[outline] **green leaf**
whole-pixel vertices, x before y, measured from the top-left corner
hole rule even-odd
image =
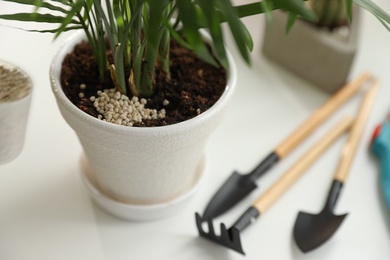
[[[215,9],[216,0],[198,0],[199,6],[203,14],[205,26],[208,30],[212,39],[212,43],[218,59],[224,68],[228,68],[228,62],[224,42],[224,38],[221,26],[221,22],[216,7]]]
[[[233,36],[237,47],[243,59],[250,65],[250,58],[248,50],[252,50],[253,46],[252,39],[247,29],[241,21],[238,16],[235,10],[232,6],[229,0],[218,0],[219,6],[218,6],[223,14],[228,24]]]
[[[165,72],[166,72],[168,79],[170,79],[170,65],[169,61],[170,53],[169,54],[170,48],[170,39],[171,39],[168,28],[164,27],[165,22],[169,22],[169,20],[172,14],[172,4],[170,4],[164,11],[162,22],[159,48],[158,57],[158,66]]]
[[[369,0],[353,0],[354,2],[364,8],[371,13],[390,31],[390,26],[389,28],[390,20],[390,15],[383,10],[383,9],[378,6],[373,2]]]
[[[297,18],[297,15],[295,14],[289,13],[288,18],[287,24],[286,27],[286,34],[288,34],[292,28]]]
[[[61,16],[57,16],[50,14],[30,13],[18,13],[14,14],[8,14],[0,15],[0,19],[8,20],[12,20],[28,22],[33,22],[52,23],[61,23],[64,21],[64,17]],[[77,21],[71,19],[69,23],[77,23]]]
[[[272,12],[271,14],[273,6],[273,5],[272,1],[268,0],[264,0],[260,3],[264,9],[266,18],[268,23],[272,21]]]
[[[144,5],[145,1],[140,1],[140,2],[135,10],[133,10],[132,16],[130,20],[127,24],[125,29],[124,30],[122,35],[117,35],[121,38],[118,39],[119,43],[114,52],[114,62],[116,70],[116,77],[117,83],[122,89],[124,93],[127,93],[126,88],[126,84],[124,68],[124,57],[126,46],[127,40],[132,28],[133,28],[135,21],[140,14]],[[134,69],[139,70],[140,70],[141,65]]]
[[[116,82],[122,90],[124,94],[125,92],[126,94],[126,85],[124,68],[123,61],[123,46],[122,48],[120,43],[116,47],[114,54],[114,59],[116,78]]]
[[[353,4],[353,0],[343,0],[345,1],[345,5],[347,14],[350,21],[352,20],[352,14]]]
[[[290,12],[294,13],[308,20],[312,21],[316,21],[316,16],[314,12],[304,4],[305,0],[267,0],[267,5],[270,7],[264,6],[263,1],[260,1],[248,4],[239,5],[234,7],[240,18],[263,13],[267,12],[268,10],[267,8],[274,10],[279,9],[283,9]]]
[[[177,5],[179,13],[178,18],[183,24],[182,32],[184,33],[186,40],[191,46],[193,51],[200,57],[207,62],[214,65],[214,66],[218,66],[214,59],[210,53],[199,31],[198,26],[197,20],[198,18],[196,10],[194,3],[190,0],[180,0],[182,1],[177,1]]]
[[[150,3],[149,3],[148,7],[149,11],[149,15],[145,21],[146,29],[146,33],[145,37],[148,42],[148,47],[146,48],[153,48],[153,50],[157,52],[157,51],[159,47],[159,32],[161,29],[163,17],[163,11],[169,3],[169,0],[149,0]]]
[[[240,18],[258,14],[265,13],[266,11],[264,5],[261,3],[263,2],[254,2],[256,3],[245,4],[233,7]],[[273,10],[276,8],[275,6]]]
[[[137,89],[137,93],[141,92],[140,91],[141,85],[141,76],[142,60],[144,56],[146,41],[143,41],[138,48],[134,54],[133,52],[134,57],[133,58],[133,69],[134,83]]]
[[[55,34],[55,38],[57,38],[65,29],[68,25],[68,24],[72,22],[73,17],[78,14],[79,14],[83,6],[84,2],[84,0],[75,0],[77,1],[73,3],[71,7],[72,7],[71,10],[69,10],[66,16],[63,20],[61,25],[58,29],[57,33]]]
[[[317,18],[313,11],[308,8],[305,4],[305,1],[301,0],[287,0],[289,1],[283,0],[273,0],[275,4],[278,8],[283,9],[290,12],[298,15],[308,20],[313,21]]]
[[[68,12],[67,11],[67,10],[58,6],[54,5],[51,4],[46,1],[40,0],[41,1],[35,0],[36,1],[30,0],[1,0],[5,2],[9,2],[36,7],[36,11],[40,8],[46,8],[50,10],[57,11],[64,13]]]
[[[129,34],[134,24],[134,21],[141,11],[144,3],[144,1],[142,1],[138,6],[138,7],[135,11],[134,9],[133,15],[131,19],[124,29],[123,34],[121,35],[117,35],[121,38],[118,39],[119,43],[117,47],[114,52],[114,62],[116,70],[116,76],[117,84],[121,87],[125,94],[127,92],[126,89],[126,84],[124,68],[124,57],[126,45],[128,37]]]
[[[118,28],[119,34],[122,34],[123,30],[124,32],[125,24],[123,16],[121,9],[121,4],[119,0],[113,0],[112,5],[112,11],[115,17],[116,23]]]
[[[111,31],[113,35],[117,38],[118,31],[117,30],[116,21],[114,16],[112,7],[110,1],[106,1],[106,5],[107,11],[109,22],[107,20],[108,25],[107,30]],[[106,17],[105,14],[104,17]]]
[[[84,7],[82,11],[83,11],[83,14],[81,19],[84,21],[86,21],[90,20],[92,23],[92,19],[91,21],[89,17],[90,15],[90,11],[91,11],[94,4],[94,0],[85,0],[85,2]]]
[[[175,28],[168,22],[164,22],[165,27],[169,30],[170,34],[173,38],[176,41],[185,48],[189,50],[193,50],[192,46],[183,39]]]
[[[35,1],[27,0],[2,0],[3,2],[7,2],[16,3],[20,4],[34,6],[35,8],[36,4]]]
[[[12,28],[25,31],[29,32],[44,33],[54,33],[58,30],[56,29],[51,29],[43,30],[45,29],[39,30],[27,29],[23,29],[15,27],[10,26],[12,27],[10,28]],[[80,26],[70,26],[66,28],[65,31],[75,30],[82,29],[82,27]]]
[[[157,61],[159,53],[159,49],[164,28],[163,27],[163,20],[165,19],[163,15],[166,11],[170,3],[170,0],[148,0],[148,5],[144,8],[148,8],[148,15],[146,18],[144,15],[144,40],[147,41],[144,53],[144,59],[142,64],[141,81],[141,88],[140,95],[143,96],[148,97],[153,94],[153,85],[155,74],[156,61]]]
[[[110,23],[112,22],[111,20],[109,21],[103,10],[102,6],[101,5],[101,1],[99,0],[95,0],[95,2],[94,6],[96,9],[96,13],[97,19],[103,21],[104,25],[106,29],[105,31],[107,36],[110,43],[110,45],[114,53],[114,46],[118,43],[117,38],[115,27],[113,29]]]

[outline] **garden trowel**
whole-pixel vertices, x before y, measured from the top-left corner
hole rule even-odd
[[[295,148],[311,133],[329,117],[334,112],[343,104],[359,91],[364,82],[366,82],[370,77],[370,73],[363,73],[354,80],[347,84],[337,92],[321,107],[317,110],[265,158],[252,172],[243,175],[235,171],[225,182],[213,197],[204,211],[202,218],[204,220],[215,218],[229,209],[240,201],[255,189],[257,188],[256,181],[261,176],[274,165],[288,154]]]
[[[320,246],[333,236],[343,222],[347,214],[338,215],[334,214],[334,210],[346,180],[361,139],[367,121],[377,93],[378,87],[378,81],[374,80],[368,89],[365,94],[356,119],[350,131],[349,137],[342,150],[338,166],[332,181],[332,184],[325,203],[323,209],[317,214],[303,212],[299,212],[294,226],[293,235],[298,248],[305,253],[310,251]]]

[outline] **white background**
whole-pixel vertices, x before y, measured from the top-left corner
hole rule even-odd
[[[72,260],[187,259],[284,259],[366,259],[385,260],[390,258],[390,230],[389,215],[380,196],[377,160],[369,153],[369,141],[375,126],[385,119],[390,108],[390,33],[371,15],[364,11],[359,50],[351,74],[352,78],[367,69],[380,79],[381,87],[349,175],[336,208],[336,213],[350,213],[342,225],[331,239],[321,247],[307,254],[302,254],[296,247],[292,238],[292,229],[298,211],[317,212],[322,208],[345,139],[341,139],[326,152],[280,199],[251,226],[241,234],[245,257],[233,251],[211,243],[199,237],[195,226],[194,212],[202,212],[212,195],[224,180],[235,170],[245,173],[250,170],[318,107],[328,99],[328,95],[265,59],[260,52],[264,20],[263,15],[243,19],[253,36],[255,45],[252,55],[253,64],[250,68],[238,60],[238,86],[228,114],[222,124],[213,134],[207,147],[208,164],[206,181],[186,209],[171,218],[149,223],[134,223],[121,220],[110,216],[92,203],[80,180],[80,161],[82,150],[75,134],[62,118],[57,108],[49,83],[48,71],[51,58],[67,35],[53,42],[53,37],[49,34],[30,33],[8,27],[0,26],[0,58],[21,66],[34,78],[34,93],[24,150],[16,160],[0,167],[0,260],[38,259],[43,260],[61,259]],[[223,222],[229,226],[240,214],[302,155],[304,151],[336,121],[345,115],[354,115],[361,99],[357,96],[329,120],[290,155],[259,180],[260,188],[238,206],[222,217],[215,220],[215,224]],[[376,0],[378,4],[390,13],[390,1]],[[0,12],[17,10],[0,1]],[[237,4],[251,1],[235,0]],[[237,53],[233,48],[233,54],[238,57]]]

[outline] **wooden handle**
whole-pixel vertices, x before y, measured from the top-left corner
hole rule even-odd
[[[279,156],[280,159],[284,157],[325,120],[336,110],[343,104],[348,100],[355,94],[357,93],[361,86],[365,81],[369,79],[370,75],[369,73],[365,72],[351,82],[347,84],[336,93],[321,107],[317,110],[305,121],[290,135],[275,149],[275,153]]]
[[[332,143],[343,133],[352,125],[353,119],[350,117],[346,117],[339,122],[329,131],[316,143],[283,175],[277,182],[262,195],[259,199],[254,202],[253,206],[262,213],[304,172]]]
[[[362,135],[364,131],[364,127],[369,115],[374,101],[378,90],[379,85],[377,80],[375,80],[366,92],[362,101],[357,117],[353,126],[352,126],[350,134],[346,143],[343,148],[338,167],[337,167],[334,179],[341,181],[343,183],[346,179],[360,140]]]

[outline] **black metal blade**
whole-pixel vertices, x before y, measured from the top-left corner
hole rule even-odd
[[[250,193],[257,188],[256,183],[252,180],[250,175],[242,175],[237,172],[233,172],[233,173],[225,182],[213,197],[206,208],[202,219],[206,220],[214,218],[220,215],[235,205]]]
[[[297,219],[295,224],[293,233],[295,241],[297,245],[302,252],[307,252],[312,250],[318,247],[328,240],[336,231],[343,221],[348,214],[340,215],[335,215],[329,212],[323,210],[320,214],[315,215],[302,212],[299,212]]]
[[[222,186],[213,197],[206,208],[203,215],[203,219],[211,219],[216,217],[223,213],[232,207],[240,201],[255,189],[257,188],[255,181],[268,171],[273,166],[278,162],[280,158],[278,154],[273,151],[260,162],[249,174],[243,175],[235,171],[225,182]]]

